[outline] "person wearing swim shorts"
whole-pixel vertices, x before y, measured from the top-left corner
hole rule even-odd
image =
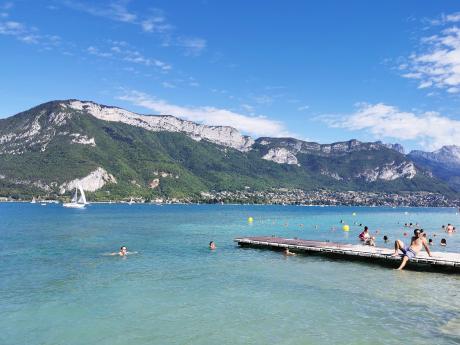
[[[416,257],[417,254],[424,248],[430,257],[432,256],[426,239],[423,235],[423,231],[418,229],[414,229],[414,235],[411,239],[411,243],[410,246],[405,246],[401,240],[395,240],[395,252],[391,256],[400,256],[398,251],[402,251],[402,261],[397,270],[402,270],[406,265],[408,261]]]

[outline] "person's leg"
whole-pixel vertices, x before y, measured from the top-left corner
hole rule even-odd
[[[395,256],[399,255],[398,250],[400,250],[404,249],[404,243],[400,240],[396,240],[394,246],[395,250],[393,256]]]
[[[397,269],[398,270],[402,270],[405,266],[409,260],[410,259],[406,256],[403,256],[403,257],[402,261],[400,265]]]

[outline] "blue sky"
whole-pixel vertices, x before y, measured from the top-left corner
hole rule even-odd
[[[365,141],[401,142],[407,149],[420,148],[433,151],[443,145],[456,144],[460,135],[460,3],[456,1],[281,1],[115,1],[52,0],[48,1],[0,1],[0,117],[6,117],[49,100],[74,98],[88,100],[149,114],[167,113],[194,121],[214,125],[230,125],[252,136],[290,136],[325,143],[355,138]]]

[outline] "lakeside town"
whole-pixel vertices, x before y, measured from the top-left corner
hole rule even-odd
[[[179,198],[157,197],[153,199],[138,197],[116,200],[87,200],[92,203],[125,203],[178,204],[255,204],[278,205],[323,206],[374,206],[397,207],[460,207],[460,199],[451,199],[439,193],[423,192],[400,192],[396,193],[384,192],[349,191],[332,191],[328,190],[306,191],[298,189],[288,189],[282,188],[263,191],[255,191],[248,188],[240,191],[219,191],[201,192],[201,196],[194,196]],[[0,197],[0,202],[25,202],[56,203],[66,201],[61,198],[48,198],[20,199],[9,197]]]

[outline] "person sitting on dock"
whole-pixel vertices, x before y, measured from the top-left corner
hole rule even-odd
[[[375,246],[375,237],[371,236],[369,232],[369,230],[367,226],[365,226],[363,231],[359,234],[359,239],[364,242],[365,245],[368,245]]]
[[[398,268],[398,270],[402,270],[406,265],[409,260],[415,258],[417,254],[421,251],[423,246],[430,257],[432,256],[428,245],[426,239],[423,234],[419,229],[414,229],[414,235],[411,239],[411,245],[406,247],[401,240],[395,240],[395,252],[391,256],[399,256],[398,250],[402,252],[403,254],[402,262]]]
[[[294,253],[290,251],[289,252],[289,248],[285,248],[284,253],[285,256],[296,256],[296,253]]]
[[[370,238],[370,236],[369,231],[367,226],[365,226],[363,231],[359,234],[359,238],[361,241],[365,241]]]

